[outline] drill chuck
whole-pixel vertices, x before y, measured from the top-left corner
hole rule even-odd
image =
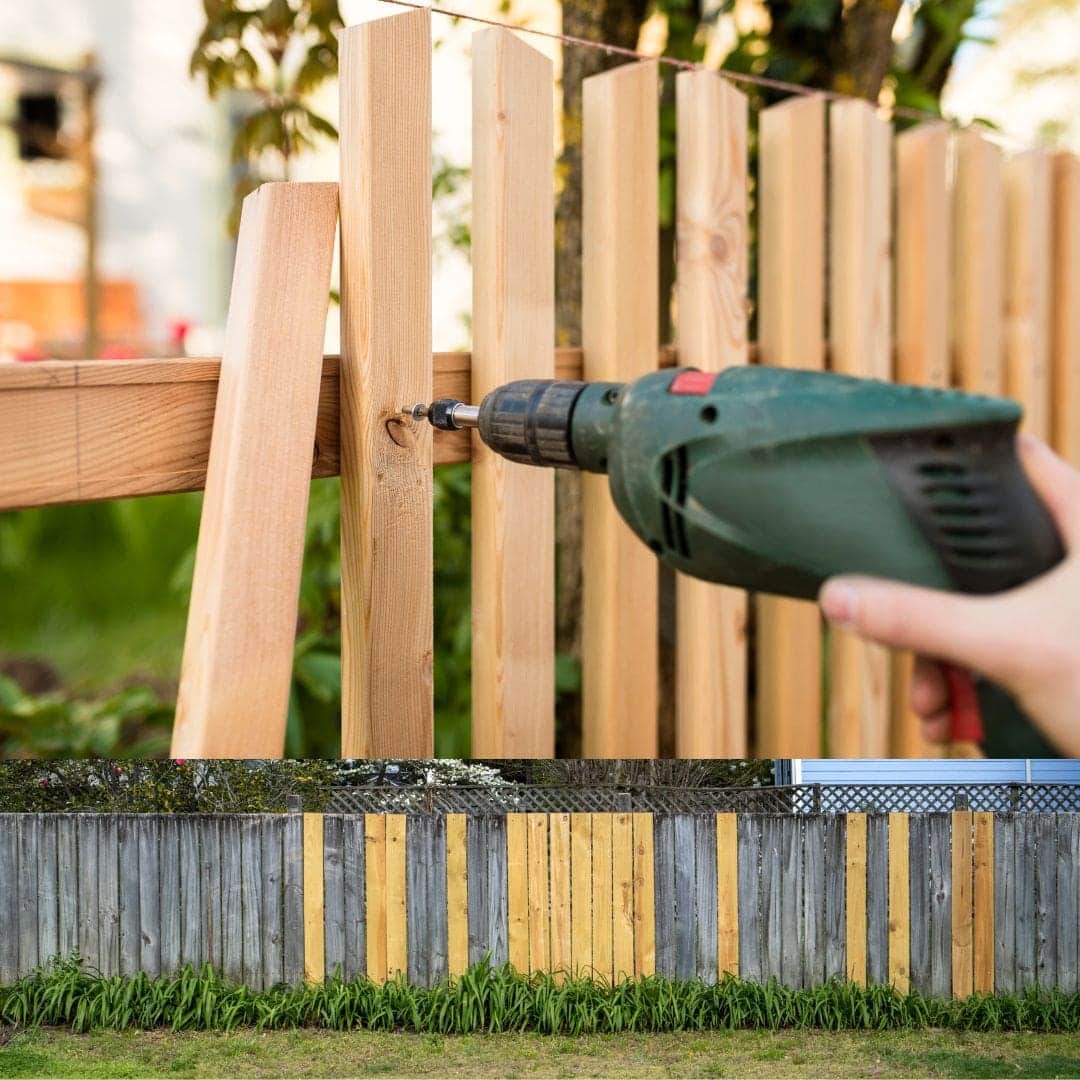
[[[587,384],[578,380],[517,380],[485,395],[479,410],[479,430],[483,442],[498,454],[516,462],[540,466],[572,468],[576,466],[571,439],[571,420],[576,401]]]

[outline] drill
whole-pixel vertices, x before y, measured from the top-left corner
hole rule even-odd
[[[1012,588],[1048,570],[1063,558],[1063,544],[1048,513],[1027,480],[1014,450],[1021,409],[1010,400],[809,371],[739,365],[717,374],[685,368],[654,372],[629,383],[519,380],[490,391],[478,407],[447,398],[403,411],[444,431],[474,427],[487,447],[515,463],[607,473],[615,505],[633,532],[669,567],[700,579],[787,597],[813,599],[826,578],[841,573],[868,574],[940,589],[983,595]],[[948,668],[954,738],[979,742],[987,756],[1057,756],[1001,688]]]

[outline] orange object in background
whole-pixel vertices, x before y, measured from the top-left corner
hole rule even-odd
[[[83,281],[45,280],[0,280],[0,322],[15,322],[27,325],[33,330],[35,342],[55,355],[80,356],[86,328],[86,303]],[[142,339],[143,327],[138,300],[138,289],[135,281],[120,279],[99,282],[98,334],[103,343],[132,343]]]

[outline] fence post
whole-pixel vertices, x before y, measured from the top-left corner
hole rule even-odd
[[[477,402],[498,385],[520,378],[551,378],[554,374],[554,271],[551,61],[503,29],[490,29],[473,35],[473,301],[472,400]],[[554,479],[550,471],[506,461],[477,439],[473,443],[472,494],[472,753],[474,757],[553,757],[554,753]]]
[[[400,408],[430,398],[432,387],[431,314],[431,45],[429,12],[415,10],[347,28],[340,34],[341,214],[341,521],[342,757],[427,758],[433,754],[432,433],[428,425],[403,422]]]
[[[891,128],[866,101],[848,100],[830,105],[830,315],[831,369],[843,374],[890,379],[892,374],[891,297]],[[888,751],[890,653],[880,646],[868,644],[851,633],[831,628],[829,635],[828,751],[831,757],[887,757]]]
[[[657,367],[658,219],[658,76],[655,62],[626,65],[583,80],[583,283],[582,328],[585,380],[625,382]],[[655,757],[658,751],[658,648],[658,572],[655,556],[634,536],[612,505],[607,476],[582,475],[582,607],[583,757]]]
[[[825,361],[824,312],[825,243],[825,105],[822,97],[795,97],[761,111],[759,125],[759,359],[762,364],[816,370],[823,369]],[[815,603],[761,594],[756,598],[757,738],[755,753],[762,757],[816,757],[821,753],[822,673],[822,633],[820,613]]]

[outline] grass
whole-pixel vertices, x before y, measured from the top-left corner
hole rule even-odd
[[[1069,1034],[917,1032],[853,1033],[737,1031],[686,1034],[551,1036],[528,1034],[444,1036],[373,1032],[330,1032],[311,1030],[229,1033],[105,1032],[82,1036],[49,1028],[21,1033],[0,1054],[0,1077],[234,1077],[495,1076],[728,1077],[1080,1077],[1080,1036]]]
[[[939,1000],[913,993],[904,996],[887,986],[862,986],[836,981],[811,990],[790,990],[771,982],[762,987],[727,976],[717,985],[652,976],[611,985],[590,979],[562,979],[547,975],[522,976],[508,966],[476,965],[453,982],[428,988],[409,986],[403,979],[380,984],[361,978],[348,982],[336,978],[319,985],[258,991],[228,983],[208,967],[197,973],[188,967],[174,977],[102,977],[85,970],[75,957],[0,989],[0,1023],[22,1026],[66,1026],[77,1032],[104,1030],[241,1031],[314,1027],[337,1031],[404,1031],[420,1034],[524,1033],[571,1035],[786,1028],[872,1031],[943,1028],[965,1031],[1080,1032],[1080,995],[1031,989],[1018,996],[975,995],[964,1000]]]

